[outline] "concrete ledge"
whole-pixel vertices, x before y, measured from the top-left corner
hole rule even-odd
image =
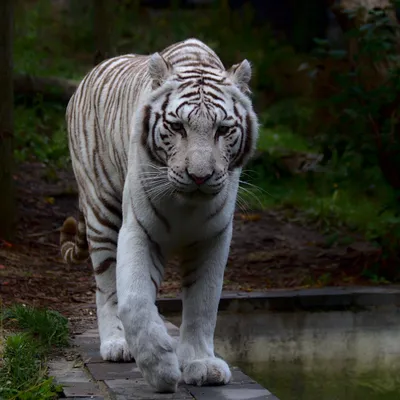
[[[400,286],[387,286],[383,287],[331,287],[311,289],[273,290],[265,292],[223,292],[219,305],[219,311],[248,312],[257,310],[276,311],[322,311],[345,310],[352,309],[355,311],[380,306],[400,306]],[[182,308],[181,297],[175,298],[159,298],[156,303],[160,312],[164,314],[180,312]]]
[[[54,376],[57,383],[63,387],[63,398],[72,399],[84,399],[89,398],[97,400],[107,399],[130,400],[160,400],[164,399],[185,400],[278,400],[275,396],[236,367],[232,368],[232,381],[229,385],[221,386],[196,387],[188,385],[179,385],[177,393],[171,394],[158,394],[147,384],[138,368],[134,362],[116,363],[102,361],[99,351],[99,338],[97,329],[92,329],[74,338],[73,342],[83,362],[68,361],[61,358],[50,363],[49,368],[50,375]],[[168,321],[164,320],[166,327],[171,336],[179,336],[179,329]]]

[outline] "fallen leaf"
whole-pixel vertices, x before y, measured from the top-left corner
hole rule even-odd
[[[0,270],[7,268],[5,266],[0,264]]]
[[[80,360],[76,360],[73,365],[73,368],[80,368],[84,366],[84,363]]]
[[[55,201],[54,197],[46,197],[45,200],[45,202],[51,205],[52,205],[56,202]]]
[[[244,221],[248,221],[252,222],[257,221],[261,219],[261,214],[239,214],[240,218]]]

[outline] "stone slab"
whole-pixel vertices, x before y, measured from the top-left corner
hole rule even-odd
[[[92,337],[82,337],[78,336],[73,339],[72,342],[74,345],[87,349],[99,349],[100,347],[99,335]]]
[[[104,361],[100,354],[100,353],[99,349],[83,349],[80,351],[82,359],[85,364],[90,363],[104,363]]]
[[[229,385],[236,384],[254,384],[257,382],[242,372],[239,368],[235,367],[233,367],[232,369],[231,367],[232,379]]]
[[[64,395],[68,398],[73,397],[86,398],[84,397],[98,398],[100,395],[102,398],[102,394],[96,384],[92,382],[73,382],[71,383],[67,383],[63,385],[63,389]]]
[[[72,370],[62,375],[56,376],[56,378],[57,382],[61,384],[72,383],[85,383],[90,382],[90,378],[87,375],[83,370],[76,368],[78,369]]]
[[[105,383],[112,391],[116,396],[118,400],[193,400],[193,398],[185,387],[180,386],[176,393],[167,394],[155,393],[153,388],[151,388],[143,378],[130,380],[117,380],[105,381]],[[209,398],[207,400],[213,400],[215,399]]]
[[[86,365],[94,379],[99,380],[104,380],[127,379],[133,379],[142,378],[142,375],[139,370],[135,363],[120,363],[104,362],[102,363],[89,363]]]
[[[116,363],[103,361],[99,352],[99,338],[97,329],[93,329],[73,339],[83,360],[80,366],[86,365],[86,369],[78,368],[76,362],[63,360],[53,361],[51,368],[51,375],[55,376],[57,382],[64,387],[64,398],[84,400],[88,399],[97,400],[103,400],[110,398],[120,400],[246,400],[278,400],[276,397],[236,367],[232,367],[232,381],[229,385],[223,386],[197,387],[186,385],[179,385],[177,393],[165,394],[155,393],[153,388],[148,385],[134,362]],[[165,320],[165,324],[169,334],[175,338],[179,336],[179,328]],[[100,390],[99,385],[100,380],[103,393],[108,392],[105,398]]]
[[[91,382],[91,380],[87,373],[83,369],[79,368],[75,368],[75,362],[61,359],[51,361],[49,364],[49,374],[55,377],[56,381],[60,384],[75,383],[86,383]]]

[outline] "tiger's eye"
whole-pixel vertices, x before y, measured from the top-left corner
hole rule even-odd
[[[227,126],[222,125],[218,127],[217,132],[219,135],[223,135],[229,132],[230,128],[231,127]]]
[[[181,131],[185,128],[184,127],[182,123],[177,122],[175,123],[171,123],[170,125],[173,130],[177,131]]]

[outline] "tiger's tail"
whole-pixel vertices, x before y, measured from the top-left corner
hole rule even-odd
[[[80,210],[78,223],[73,217],[68,217],[64,222],[60,232],[60,248],[62,257],[67,264],[83,264],[89,257],[89,247],[86,234],[86,223],[82,212]]]

